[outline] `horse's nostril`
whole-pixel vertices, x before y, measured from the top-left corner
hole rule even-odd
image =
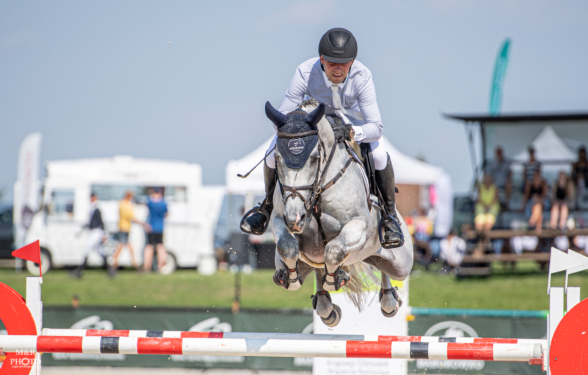
[[[305,219],[305,214],[302,214],[300,218],[300,224],[301,226],[304,225]]]

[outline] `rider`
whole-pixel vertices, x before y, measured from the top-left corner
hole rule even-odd
[[[326,115],[337,117],[343,120],[332,123],[333,131],[338,142],[352,139],[359,143],[369,143],[372,151],[376,172],[376,182],[384,200],[388,212],[396,221],[384,220],[385,233],[382,244],[386,246],[400,245],[402,239],[395,204],[395,184],[393,168],[383,142],[383,127],[370,70],[356,59],[358,49],[356,40],[352,33],[342,28],[335,28],[327,31],[322,37],[319,44],[319,57],[312,58],[299,65],[279,109],[284,114],[291,112],[308,96],[313,98],[327,105]],[[273,195],[277,178],[274,151],[270,152],[264,163],[264,173],[266,197],[263,203],[243,220],[248,233],[260,234],[264,232],[273,208]],[[275,137],[269,149],[273,151],[276,141]]]

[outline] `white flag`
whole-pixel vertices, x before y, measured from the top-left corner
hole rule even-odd
[[[24,246],[26,232],[30,225],[34,214],[39,208],[39,175],[40,163],[41,133],[36,132],[28,135],[23,141],[20,147],[19,151],[17,173],[17,180],[14,191],[14,217],[15,243],[17,248]]]

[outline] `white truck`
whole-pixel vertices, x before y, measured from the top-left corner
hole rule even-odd
[[[44,182],[42,209],[35,214],[26,236],[26,244],[39,239],[42,251],[42,264],[44,273],[53,267],[76,266],[82,262],[86,232],[79,229],[90,219],[90,193],[97,193],[106,231],[113,234],[118,231],[119,203],[126,191],[131,190],[135,195],[135,216],[140,221],[145,221],[148,214],[146,204],[149,187],[163,187],[169,213],[165,221],[164,234],[164,245],[168,251],[167,266],[161,273],[172,273],[177,267],[186,268],[197,267],[204,258],[209,264],[213,254],[213,235],[225,189],[221,186],[203,186],[201,166],[188,162],[134,158],[127,156],[115,156],[111,158],[84,159],[56,161],[46,163],[47,176]],[[146,237],[142,226],[133,223],[128,240],[132,244],[137,259],[141,260]],[[89,267],[103,265],[103,258],[94,251],[88,260]],[[125,248],[119,259],[119,266],[131,265],[129,253]],[[27,262],[27,268],[32,273],[38,273],[38,266],[31,262]],[[113,244],[111,240],[110,251]]]

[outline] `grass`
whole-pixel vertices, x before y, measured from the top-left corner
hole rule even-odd
[[[235,275],[228,273],[218,273],[212,276],[203,276],[192,270],[180,270],[169,276],[161,276],[157,274],[137,274],[131,271],[122,271],[115,279],[109,279],[103,270],[89,270],[81,280],[71,279],[66,270],[53,270],[44,276],[43,301],[45,305],[69,305],[73,294],[78,295],[83,305],[131,306],[230,307],[234,292]],[[543,271],[533,262],[520,262],[514,271],[504,271],[500,265],[494,265],[494,276],[485,278],[471,278],[460,280],[448,275],[440,275],[434,272],[414,271],[410,278],[410,305],[416,307],[548,310],[547,273]],[[273,270],[261,270],[248,275],[242,274],[242,308],[311,308],[310,297],[313,292],[313,282],[310,278],[296,293],[279,289],[272,281]],[[12,287],[24,295],[26,273],[16,274],[13,270],[1,269],[0,281]],[[588,274],[581,273],[570,276],[569,286],[582,286],[584,298],[588,289]],[[557,274],[552,281],[552,286],[563,286],[563,275]]]

